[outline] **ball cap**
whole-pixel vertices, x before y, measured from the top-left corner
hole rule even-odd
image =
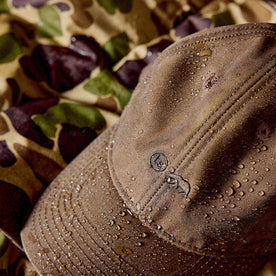
[[[94,141],[50,184],[37,203],[26,222],[21,234],[23,245],[30,260],[42,275],[248,275],[254,273],[276,250],[276,130],[276,91],[275,86],[276,24],[245,24],[211,29],[189,36],[166,49],[143,73],[129,103],[117,124],[107,130]]]

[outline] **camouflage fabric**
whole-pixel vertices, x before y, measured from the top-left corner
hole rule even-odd
[[[0,275],[36,275],[35,271],[22,251],[19,233],[24,219],[41,193],[53,179],[73,158],[102,132],[118,120],[122,111],[129,100],[144,67],[153,61],[162,50],[183,37],[206,28],[214,28],[218,26],[251,22],[267,22],[276,23],[276,1],[246,0],[225,1],[217,0],[30,0],[0,0],[0,163],[0,240]],[[276,258],[265,266],[260,275],[276,275]]]

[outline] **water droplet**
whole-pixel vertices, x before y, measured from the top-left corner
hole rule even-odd
[[[241,185],[239,181],[237,180],[233,180],[233,185],[235,188],[239,188]]]
[[[211,56],[212,54],[212,50],[210,49],[204,49],[202,50],[198,52],[197,51],[197,56],[201,56],[199,57],[206,56]]]
[[[264,196],[265,194],[265,192],[263,191],[259,191],[258,194],[260,196]]]
[[[143,134],[143,129],[140,129],[138,132],[138,134],[141,134],[139,135]]]
[[[162,226],[158,225],[157,225],[154,227],[158,230],[161,230],[162,228]]]
[[[116,234],[115,234],[112,236],[114,240],[118,240],[119,238],[120,237]]]
[[[121,230],[121,226],[119,225],[117,225],[116,228],[117,230]]]
[[[237,174],[237,171],[234,169],[230,169],[229,172],[234,175],[235,174]]]
[[[241,169],[245,168],[244,164],[240,164],[239,163],[238,168]]]
[[[137,241],[136,246],[140,246],[139,247],[143,245],[143,243],[142,242],[138,242]]]
[[[262,146],[261,150],[263,151],[267,151],[268,149],[268,147],[264,145],[265,146]]]
[[[248,182],[250,180],[248,178],[244,178],[243,181],[244,182]]]
[[[184,209],[186,208],[186,205],[185,204],[181,204],[181,208]]]
[[[226,194],[229,194],[227,195],[232,196],[234,193],[234,189],[230,187],[227,187],[226,190]]]
[[[148,111],[148,113],[152,113],[153,110],[149,108]]]
[[[133,251],[129,248],[121,246],[114,248],[114,252],[123,257],[127,257],[129,255],[133,254]]]
[[[250,182],[254,185],[257,185],[258,183],[258,181],[257,180],[253,180]]]
[[[236,221],[240,221],[240,218],[238,216],[234,216],[233,215],[232,220],[238,222]]]
[[[264,170],[267,172],[271,171],[270,170],[270,168],[266,167]]]
[[[175,147],[175,145],[173,143],[170,147],[172,148],[170,149],[174,149]]]
[[[238,195],[242,197],[242,195],[243,197],[245,193],[242,191],[241,191],[237,193],[239,194]]]
[[[143,238],[146,238],[147,237],[147,233],[144,232],[139,235]]]
[[[254,192],[254,190],[251,186],[248,190],[250,193]]]
[[[231,208],[235,208],[237,206],[233,203],[231,203],[230,206]]]
[[[122,217],[124,217],[126,214],[126,212],[122,211],[121,211],[119,215]]]
[[[114,220],[110,220],[109,223],[109,225],[113,226],[115,223],[115,221]]]

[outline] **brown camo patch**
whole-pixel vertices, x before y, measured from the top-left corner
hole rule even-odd
[[[9,130],[8,126],[5,120],[1,114],[0,116],[0,135],[2,135],[8,132]]]
[[[77,0],[71,0],[72,3],[74,7],[74,12],[71,17],[72,17],[73,21],[79,26],[84,28],[88,28],[93,22],[93,19],[90,13],[85,10],[90,7],[91,7],[93,3],[92,0],[85,0],[81,1]]]
[[[20,144],[16,143],[15,142],[14,147],[14,148],[17,152],[29,165],[32,169],[37,178],[40,180],[45,187],[58,175],[63,168],[61,166],[51,159],[35,151],[31,150]]]

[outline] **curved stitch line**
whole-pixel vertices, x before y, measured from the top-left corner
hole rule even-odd
[[[165,231],[161,229],[160,232],[161,232],[165,235],[164,236],[172,237],[170,238],[173,239],[180,244],[184,245],[182,246],[187,246],[190,248],[191,248],[197,252],[207,251],[207,249],[200,249],[194,246],[192,246],[175,238],[174,235],[170,234]],[[244,107],[244,103],[245,103],[251,100],[261,89],[260,87],[251,97],[247,98],[245,102],[234,112],[228,120],[224,122],[224,123],[220,128],[216,130],[216,133],[218,133],[229,120],[239,111]],[[266,86],[273,80],[267,80],[265,84],[265,86]],[[211,136],[210,138],[207,142],[211,140],[212,138]],[[244,252],[240,251],[238,252],[244,254],[242,253]],[[275,67],[274,65],[273,69]],[[272,70],[271,68],[270,72]],[[162,188],[162,187],[163,186],[159,187]],[[154,197],[150,198],[153,199],[153,198]],[[147,205],[149,203],[148,201]],[[168,188],[167,191],[169,190]],[[160,190],[159,188],[158,190]]]
[[[42,245],[40,241],[41,239],[38,238],[38,233],[35,226],[34,216],[33,216],[31,221],[34,237],[36,241],[36,243],[38,243],[40,249],[46,248],[44,247],[42,247]],[[41,230],[40,233],[43,238],[46,242],[51,251],[53,252],[53,250],[51,246],[49,244],[44,234]],[[56,271],[59,271],[55,263],[47,256],[47,261],[49,261],[52,265],[53,269],[54,267]],[[37,212],[41,210],[41,208],[39,208],[39,210],[34,211],[39,214],[38,225],[39,223],[39,229],[42,229],[42,225],[40,217],[40,213],[42,212]],[[58,261],[62,266],[62,264],[59,259]]]
[[[53,218],[54,224],[55,227],[54,227],[58,234],[60,232],[54,219]],[[78,265],[74,265],[75,268],[81,273],[83,273],[80,270]],[[81,261],[78,256],[74,253],[75,258],[81,263]],[[60,195],[58,199],[58,201],[62,201],[62,196]],[[87,259],[88,260],[90,260],[86,254],[81,250]],[[53,234],[52,230],[48,227],[48,230],[51,234]],[[61,218],[61,216],[59,208],[57,208],[58,210],[58,214],[60,217]],[[69,260],[70,260],[73,265],[74,263],[70,257],[69,256]],[[62,241],[66,244],[66,241],[63,237]],[[75,243],[74,245],[78,247],[80,249],[79,245]],[[65,253],[66,257],[68,257],[68,256],[64,250],[61,250]],[[66,230],[66,225],[64,224],[62,224],[65,228]],[[66,208],[64,204],[65,210]],[[47,221],[48,221],[47,217],[46,220]],[[61,220],[61,222],[63,222],[62,219]],[[96,266],[95,262],[94,265]],[[100,268],[97,269],[101,270]],[[63,236],[63,235],[61,236],[62,238]],[[55,243],[59,244],[58,243],[58,242]],[[67,271],[69,270],[67,269],[66,269]],[[48,222],[47,225],[48,226]],[[56,239],[54,240],[56,241]],[[61,245],[60,247],[62,247]],[[52,208],[51,209],[52,211]],[[53,215],[53,212],[52,213]]]
[[[40,232],[45,241],[52,252],[54,252],[53,248],[50,245],[47,238],[45,236],[41,220],[41,214],[42,208],[40,207],[38,211],[39,216],[38,221],[40,228]],[[48,258],[54,266],[58,272],[59,271],[60,271],[55,263],[50,260],[50,257],[47,255]],[[58,243],[55,237],[52,235],[54,242],[54,243],[58,245]],[[46,205],[44,205],[44,216],[46,212]],[[63,266],[66,264],[62,264],[60,260],[58,258],[58,262]],[[37,233],[36,229],[33,223],[33,228],[34,228],[36,233]],[[45,216],[46,221],[48,222],[48,218]],[[68,271],[71,276],[73,274],[69,271]],[[52,231],[49,231],[49,233],[53,234]],[[72,261],[71,258],[68,258],[71,262]],[[64,253],[65,253],[62,249],[60,250]],[[39,241],[39,243],[41,247],[41,243]],[[77,268],[77,269],[79,272],[81,271]],[[49,227],[46,228],[49,230]],[[65,256],[67,257],[67,255]]]
[[[84,217],[87,221],[87,222],[91,227],[92,229],[93,227],[90,223],[88,218],[85,215],[82,208],[81,207],[79,203],[79,198],[78,196],[77,201],[78,205]],[[140,271],[139,271],[134,267],[129,264],[125,259],[123,259],[127,266],[131,268],[129,269],[135,270],[140,273]],[[101,235],[95,230],[94,229],[94,233],[98,236],[100,240],[104,243],[104,242]],[[111,259],[102,247],[98,246],[107,256]],[[86,229],[83,226],[83,228],[85,231],[91,238],[96,243],[94,239],[90,236]],[[110,251],[114,253],[115,256],[116,254],[116,253],[111,247],[107,247],[111,250]],[[125,270],[124,272],[127,274],[127,273]],[[97,167],[100,168],[100,166]],[[111,269],[112,271],[112,268]]]
[[[59,198],[58,196],[57,201],[57,202],[59,206],[61,201],[62,203],[62,196],[60,192]],[[57,233],[59,233],[60,232],[57,227],[56,221],[53,219],[56,232]],[[47,225],[48,230],[52,235],[54,237],[53,233],[52,229],[51,229],[48,227],[49,223],[45,224]],[[78,265],[74,265],[75,268],[81,273],[82,273]],[[74,254],[77,260],[81,263],[81,261],[77,255],[75,254]],[[60,213],[60,209],[58,208],[57,207],[58,211],[58,215],[59,215],[61,219],[62,217]],[[90,260],[86,254],[81,250],[84,254],[87,259],[87,260],[91,261]],[[66,257],[68,258],[68,256],[64,250],[62,250]],[[74,263],[70,257],[69,258],[70,261],[73,265]],[[98,268],[94,262],[95,267],[101,271],[101,269],[99,267]],[[59,244],[55,238],[54,238],[55,242],[57,245]],[[75,245],[80,249],[79,245],[75,243],[74,245]],[[45,219],[48,223],[48,219],[46,216]],[[61,239],[65,242],[66,244],[66,240],[65,239]],[[52,207],[50,207],[53,215]],[[63,224],[63,225],[66,229],[66,225]],[[69,271],[67,268],[66,270],[69,272]],[[66,208],[64,204],[65,210]],[[62,246],[58,247],[61,248]],[[62,218],[61,221],[62,223]],[[61,237],[63,237],[62,235]]]
[[[70,199],[70,206],[74,216],[76,219],[79,225],[83,228],[86,233],[95,244],[100,249],[107,255],[103,248],[98,245],[96,241],[87,231],[82,225],[82,224],[79,219],[79,218],[76,214],[74,207],[72,206],[72,202]],[[85,253],[77,243],[77,247],[81,250],[79,251],[84,254],[86,256],[87,260],[94,264],[96,269],[99,269],[104,275],[104,273],[100,268],[96,266],[96,263],[92,261],[90,257],[86,254]],[[96,252],[91,250],[94,255],[94,256],[98,257],[107,268],[110,268],[108,264],[103,260],[100,257]],[[87,245],[89,249],[91,249],[90,248],[87,243],[80,234],[79,236],[83,242],[83,244]],[[73,188],[72,186],[71,194],[73,194]],[[65,210],[67,209],[65,204],[64,206]],[[58,208],[58,212],[60,216],[60,211]],[[77,201],[79,204],[79,201],[77,197]],[[72,226],[73,230],[74,229],[76,228]],[[74,185],[74,189],[76,186],[77,185]],[[64,225],[63,223],[64,227],[67,227]],[[87,219],[86,216],[85,218]],[[76,230],[75,232],[77,232]],[[73,223],[72,224],[73,226]]]
[[[236,104],[237,99],[224,111],[221,115],[217,120],[217,121],[212,124],[204,133],[197,141],[194,145],[185,155],[182,159],[182,160],[178,162],[178,164],[175,169],[177,170],[182,163],[183,163],[186,158],[196,147],[200,142],[208,133],[218,122],[226,113],[231,107],[237,104],[237,102]],[[273,70],[275,66],[274,66],[269,70],[253,84],[248,88],[247,92],[241,95],[238,99],[239,99],[248,93],[248,90],[252,89],[253,85],[254,86],[264,77],[272,70]],[[155,192],[145,204],[143,208],[140,209],[143,211],[152,199],[164,185],[166,183],[162,182]],[[263,68],[260,68],[256,73],[247,80],[236,90],[231,95],[233,95],[244,86],[246,82],[247,82],[257,74]],[[230,96],[215,110],[215,112],[219,110],[226,102],[228,99],[229,101]],[[201,129],[201,128],[210,118],[214,113],[214,111],[204,122],[197,131]],[[190,141],[190,140],[183,146],[183,147],[187,146],[187,145]],[[270,64],[273,60],[269,62]],[[214,135],[210,136],[213,137],[213,136]],[[188,167],[183,167],[186,168]]]

